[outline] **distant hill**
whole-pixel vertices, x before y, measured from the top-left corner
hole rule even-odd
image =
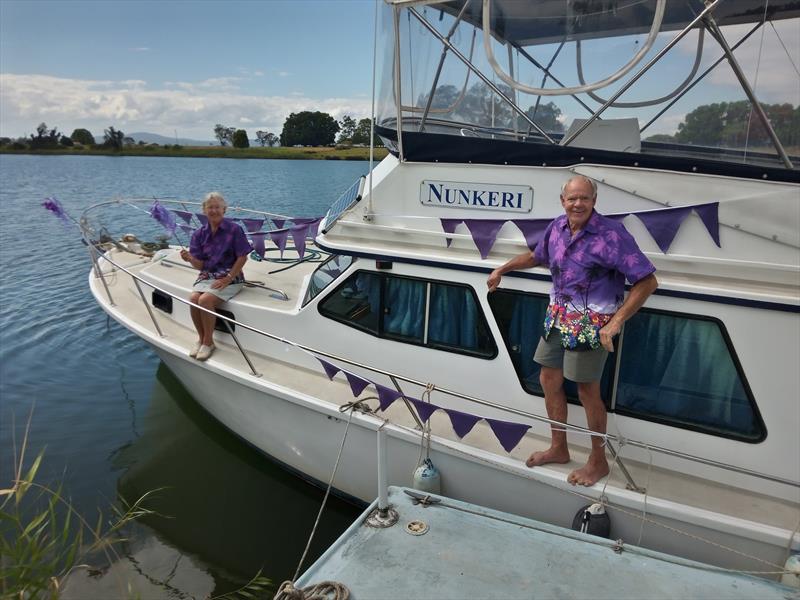
[[[205,140],[197,140],[185,138],[178,138],[177,143],[175,138],[152,133],[142,132],[136,132],[125,135],[132,138],[137,142],[142,141],[146,143],[156,143],[161,145],[168,144],[177,144],[185,146],[216,146],[220,144]],[[101,134],[95,138],[102,141],[103,137]]]

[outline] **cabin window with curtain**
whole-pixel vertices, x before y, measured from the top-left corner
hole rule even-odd
[[[762,441],[766,434],[765,428],[722,322],[714,319],[643,309],[626,323],[620,361],[615,408],[617,413],[752,442]]]
[[[712,318],[642,309],[625,324],[623,345],[607,360],[601,382],[601,393],[606,406],[611,408],[616,360],[620,363],[613,411],[618,414],[750,442],[758,442],[766,436],[765,428],[722,322]],[[532,360],[542,332],[542,323],[549,298],[545,295],[498,289],[489,295],[489,303],[522,386],[528,393],[543,396],[539,382],[540,366]],[[570,402],[578,403],[576,384],[565,380],[565,391]]]
[[[379,273],[360,271],[350,276],[332,293],[320,303],[319,310],[322,315],[376,336],[447,351],[493,359],[497,351],[484,316],[478,304],[474,290],[468,286]]]

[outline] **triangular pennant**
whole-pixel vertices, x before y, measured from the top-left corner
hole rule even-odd
[[[304,256],[306,244],[306,236],[309,228],[308,224],[293,225],[289,230],[300,260],[302,260]]]
[[[266,250],[265,243],[266,232],[256,232],[251,234],[251,238],[253,247],[256,252],[259,256],[263,258],[265,254]]]
[[[308,225],[307,237],[313,239],[317,236],[318,230],[319,225],[323,217],[314,217],[312,218],[296,218],[292,221],[297,225]]]
[[[241,218],[240,220],[245,227],[248,233],[252,233],[260,231],[264,223],[264,219]]]
[[[549,219],[521,219],[511,221],[519,228],[525,239],[528,247],[532,252],[541,239],[548,224],[553,220]]]
[[[432,414],[438,409],[440,408],[439,406],[413,398],[409,398],[416,408],[422,422],[427,422]]]
[[[456,228],[459,224],[463,223],[463,219],[452,219],[440,218],[441,225],[445,233],[452,234],[454,233]],[[450,246],[452,242],[452,238],[448,237],[446,239],[447,247],[451,247]]]
[[[325,360],[319,357],[315,357],[321,364],[326,374],[331,381],[335,375],[342,369]]]
[[[279,249],[281,258],[283,258],[283,254],[286,246],[289,230],[287,229],[282,229],[269,232],[270,237]]]
[[[721,248],[719,229],[719,220],[718,216],[719,202],[707,203],[709,204],[696,205],[692,207],[700,218],[717,246]]]
[[[179,224],[178,227],[188,236],[194,235],[193,234],[195,230],[195,229],[189,225]]]
[[[656,242],[663,253],[667,253],[672,242],[682,222],[691,211],[691,207],[677,207],[672,208],[649,211],[634,214],[640,219]]]
[[[385,411],[396,400],[402,396],[402,394],[395,390],[379,384],[375,384],[378,393],[380,410]]]
[[[343,371],[346,377],[349,384],[354,397],[358,397],[363,391],[371,382],[361,377],[347,371]]]
[[[454,431],[461,439],[470,432],[474,426],[481,418],[481,417],[473,415],[452,409],[445,408],[444,410],[450,418]]]
[[[187,225],[191,224],[193,213],[186,211],[171,209],[173,213],[180,217]]]
[[[526,425],[499,420],[485,418],[500,443],[507,452],[511,452],[518,444],[530,427],[530,425]]]
[[[270,219],[277,229],[281,229],[285,226],[286,219],[282,219],[272,218],[274,219]]]
[[[464,222],[471,234],[474,242],[478,249],[482,259],[486,259],[491,249],[495,242],[497,234],[501,227],[505,224],[505,220],[464,219]]]
[[[199,213],[195,213],[195,215],[199,221],[202,225],[207,225],[208,221],[208,220],[205,214]]]

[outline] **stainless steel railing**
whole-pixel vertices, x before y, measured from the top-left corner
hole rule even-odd
[[[446,395],[517,416],[592,436],[603,436],[607,444],[611,442],[634,447],[752,477],[800,489],[800,482],[759,472],[687,453],[608,433],[600,434],[589,429],[499,404],[442,387],[434,386],[434,390]],[[233,337],[238,349],[249,366],[253,375],[260,377],[243,347],[234,335],[230,324],[264,337],[299,349],[311,354],[327,358],[377,374],[383,375],[392,381],[405,398],[406,394],[400,389],[399,381],[425,388],[429,387],[429,382],[425,382],[393,372],[368,365],[276,335],[205,308],[155,285],[105,255],[101,258],[132,278],[136,284],[143,283],[154,290],[184,304],[214,315],[225,322],[226,326]],[[91,239],[87,237],[92,232],[84,228],[82,216],[81,227],[84,241],[89,245],[95,273],[101,279],[110,304],[114,306],[105,277]],[[141,298],[144,303],[160,337],[164,337],[144,296],[139,289]],[[623,473],[632,489],[640,489],[626,472]],[[111,201],[94,205],[84,210],[84,217],[92,208],[116,202]],[[609,444],[609,448],[619,465],[618,452]],[[406,404],[420,427],[421,423],[408,402]]]

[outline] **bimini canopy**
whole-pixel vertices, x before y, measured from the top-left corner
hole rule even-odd
[[[647,33],[652,22],[654,1],[649,0],[490,0],[492,21],[490,31],[497,39],[519,47],[558,42],[610,37]],[[714,18],[719,26],[759,22],[765,18],[765,0],[736,0],[722,3],[714,10]],[[466,1],[468,6],[461,19],[477,27],[483,28],[483,0],[451,0],[443,2],[434,0],[385,0],[387,4],[405,6],[430,5],[454,16],[460,14]],[[667,0],[660,31],[680,30],[702,11],[704,4],[701,0]],[[771,0],[767,3],[766,20],[776,20],[800,17],[800,0]]]

